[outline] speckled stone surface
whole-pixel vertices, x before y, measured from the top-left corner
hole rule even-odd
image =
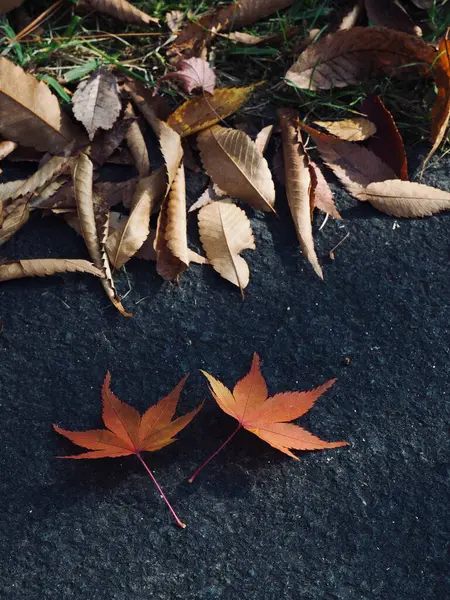
[[[328,222],[315,239],[326,277],[321,283],[301,255],[282,195],[278,205],[280,219],[270,215],[252,215],[257,251],[245,253],[253,275],[243,302],[238,291],[207,267],[193,266],[178,287],[159,280],[154,265],[135,260],[126,268],[131,289],[124,302],[135,318],[126,321],[110,307],[98,281],[82,274],[13,282],[0,285],[0,372],[1,464],[0,597],[10,600],[250,599],[265,600],[441,600],[448,596],[449,416],[450,375],[449,364],[450,214],[407,222],[386,217],[337,190],[337,203],[346,221]],[[206,398],[206,407],[175,444],[146,458],[188,528],[178,530],[136,458],[79,462],[59,461],[56,456],[76,449],[52,431],[52,422],[73,429],[100,427],[100,388],[106,369],[112,370],[114,392],[141,411],[166,393],[186,371],[192,372],[179,407],[182,413]],[[231,385],[247,371],[253,350],[259,352],[271,392],[312,387],[333,376],[339,381],[300,422],[327,440],[348,439],[351,447],[302,455],[296,463],[248,433],[242,431],[190,487],[185,479],[233,431],[234,422],[217,408],[198,369],[206,369]],[[2,251],[2,257],[87,257],[82,241],[63,222],[37,215]],[[426,182],[449,190],[448,162],[440,161],[427,171]],[[349,236],[330,261],[326,254],[349,232]],[[129,287],[123,274],[118,283],[123,294]]]

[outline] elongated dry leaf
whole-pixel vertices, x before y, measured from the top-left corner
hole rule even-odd
[[[441,211],[450,209],[450,193],[433,187],[414,182],[404,181],[396,179],[379,182],[369,184],[364,190],[364,194],[367,200],[378,210],[393,216],[400,217],[419,217],[430,216]]]
[[[439,147],[443,140],[449,125],[450,119],[450,39],[443,39],[440,44],[439,49],[439,58],[435,66],[436,81],[438,89],[437,97],[432,109],[431,120],[431,138],[433,145],[422,166],[422,173],[431,158]]]
[[[391,114],[383,104],[380,97],[376,96],[368,96],[361,105],[361,110],[375,125],[377,130],[375,135],[368,140],[367,148],[373,152],[396,173],[399,178],[404,180],[408,180],[408,169],[406,153],[402,138]]]
[[[342,30],[321,39],[307,48],[286,74],[286,79],[298,87],[313,90],[340,87],[356,84],[376,70],[392,73],[398,68],[415,63],[424,64],[428,71],[435,60],[436,53],[432,46],[417,37],[383,27],[355,27],[348,30]]]
[[[258,151],[262,154],[264,154],[270,141],[272,135],[273,129],[273,125],[268,125],[261,130],[256,137],[255,142],[255,146]]]
[[[121,102],[119,96],[119,92],[115,76],[106,69],[101,68],[94,72],[87,80],[81,81],[72,99],[74,116],[84,125],[88,134],[91,141],[98,129],[110,130],[116,121],[121,111]]]
[[[181,163],[168,195],[163,202],[158,220],[155,244],[157,259],[157,271],[166,280],[178,279],[189,266],[189,260],[187,240],[186,194],[184,165]]]
[[[411,35],[421,36],[422,32],[421,28],[416,26],[399,0],[365,0],[366,11],[369,19],[374,25],[381,26],[401,31]]]
[[[89,10],[93,10],[107,14],[122,21],[122,22],[141,26],[159,22],[157,19],[140,10],[132,4],[126,0],[83,0],[78,4]]]
[[[23,199],[19,199],[2,210],[3,218],[0,230],[0,246],[6,242],[28,221],[30,213],[29,203]]]
[[[12,180],[4,183],[0,183],[0,201],[5,202],[11,198],[16,192],[20,188],[25,184],[27,180]]]
[[[354,117],[338,121],[314,121],[315,124],[327,130],[331,134],[341,139],[349,141],[363,141],[376,133],[376,126],[369,120],[362,117]]]
[[[190,99],[176,109],[170,116],[167,121],[168,125],[183,137],[199,132],[212,126],[226,118],[238,110],[250,97],[253,92],[260,84],[256,84],[245,87],[215,89],[212,96],[203,96]]]
[[[9,280],[35,276],[42,277],[52,275],[57,273],[74,272],[85,272],[99,277],[103,277],[103,272],[91,263],[85,260],[71,259],[33,259],[29,260],[22,260],[6,263],[0,263],[0,282]]]
[[[249,282],[249,268],[247,262],[239,255],[243,250],[256,248],[250,222],[244,211],[234,204],[220,200],[203,207],[198,213],[198,222],[201,242],[209,262],[222,277],[240,288],[242,295]]]
[[[215,125],[199,134],[198,141],[202,162],[211,179],[223,190],[231,196],[246,202],[254,208],[266,211],[274,211],[275,195],[275,189],[270,170],[266,160],[256,148],[249,136],[244,132]]]
[[[128,129],[126,136],[126,141],[131,154],[140,177],[148,176],[150,172],[150,161],[147,147],[139,120],[134,120]],[[132,117],[136,117],[131,103],[127,107],[126,114]]]
[[[190,207],[188,211],[190,213],[195,211],[217,200],[223,199],[223,194],[221,195],[217,194],[215,187],[211,182],[206,189],[194,203]]]
[[[312,230],[313,192],[314,182],[312,178],[308,157],[304,148],[299,125],[299,116],[296,110],[282,109],[277,112],[280,122],[285,169],[286,192],[291,213],[300,245],[306,257],[319,277],[323,280],[323,273],[316,254]]]
[[[0,3],[0,14],[4,14],[22,5],[24,1],[25,0],[2,0]]]
[[[107,250],[112,266],[117,269],[124,265],[128,260],[136,254],[148,237],[150,226],[150,216],[156,203],[160,201],[164,195],[166,185],[164,169],[160,169],[148,177],[141,179],[137,186],[132,205],[131,213],[121,229],[113,232],[108,238],[107,245]]]
[[[15,65],[6,58],[0,57],[0,134],[4,137],[25,146],[30,146],[38,150],[56,153],[60,151],[75,138],[80,136],[80,131],[62,111],[57,98],[52,93],[46,84],[27,73],[20,67]]]
[[[333,194],[321,170],[316,163],[310,160],[309,164],[310,170],[314,184],[312,187],[313,201],[315,207],[335,218],[339,220],[343,220],[337,209],[334,201]]]
[[[321,133],[303,123],[300,127],[311,136],[316,144],[322,159],[325,163],[335,174],[347,190],[361,201],[367,200],[364,191],[369,184],[375,181],[383,181],[396,178],[396,173],[375,154],[359,144],[342,140],[330,135]]]

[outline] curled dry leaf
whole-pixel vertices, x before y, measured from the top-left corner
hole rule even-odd
[[[143,244],[148,237],[150,228],[150,216],[154,207],[161,199],[164,195],[166,185],[164,169],[160,168],[151,175],[140,180],[137,186],[132,203],[131,213],[129,217],[123,220],[123,224],[121,228],[115,231],[108,237],[107,246],[107,250],[112,266],[117,269],[123,266],[129,259],[133,257]]]
[[[7,140],[2,140],[4,141],[0,141],[0,160],[2,160],[6,158],[10,154],[18,147],[18,143]]]
[[[234,113],[248,100],[253,92],[260,84],[256,84],[244,87],[215,89],[212,96],[204,96],[193,98],[187,101],[175,110],[170,116],[167,121],[168,125],[183,137],[190,135],[210,127]]]
[[[102,12],[120,20],[122,22],[141,26],[159,22],[157,19],[140,10],[126,0],[83,0],[77,4],[82,6],[88,10],[92,10]]]
[[[3,56],[0,60],[0,134],[4,137],[25,146],[31,146],[37,150],[55,153],[60,151],[75,138],[79,137],[81,133],[62,110],[56,96],[54,96],[46,84],[27,73],[20,67],[15,65]]]
[[[285,170],[285,177],[287,198],[299,242],[306,257],[319,277],[323,280],[323,273],[316,254],[312,230],[312,212],[314,208],[314,196],[312,191],[314,187],[315,181],[312,176],[309,160],[303,145],[299,124],[299,116],[296,110],[282,109],[277,112],[280,120]]]
[[[257,150],[262,154],[264,154],[270,141],[272,135],[273,129],[273,125],[268,125],[261,130],[257,135],[254,143]]]
[[[85,272],[99,277],[103,277],[103,272],[91,263],[85,260],[71,259],[33,259],[29,260],[21,260],[5,263],[0,263],[0,281],[4,281],[28,277],[40,277],[49,276],[57,273],[74,272]]]
[[[73,110],[75,116],[85,127],[88,134],[91,141],[98,129],[110,130],[116,121],[121,111],[121,103],[116,79],[114,75],[104,68],[100,68],[87,79],[81,82],[72,98]]]
[[[30,211],[29,203],[20,197],[19,199],[14,202],[2,210],[2,221],[0,231],[0,245],[2,245],[8,241],[18,230],[22,228],[29,219]]]
[[[338,121],[314,121],[315,124],[327,130],[331,134],[341,139],[349,141],[363,141],[376,133],[376,126],[369,120],[362,117],[355,117]]]
[[[247,262],[239,255],[244,249],[255,249],[255,244],[250,222],[244,211],[232,203],[220,200],[203,207],[198,215],[200,239],[209,262],[216,271],[224,278],[240,288],[242,295],[249,282],[249,268]]]
[[[404,181],[396,179],[379,182],[375,182],[370,184],[365,188],[364,193],[365,198],[378,210],[393,216],[400,217],[419,217],[430,216],[441,211],[450,209],[450,193],[433,187],[414,182]]]
[[[355,27],[348,30],[342,30],[327,36],[312,44],[302,53],[297,61],[286,74],[286,79],[297,87],[313,90],[340,87],[356,84],[376,70],[380,70],[392,74],[400,67],[414,63],[423,63],[429,72],[437,54],[433,47],[417,37],[383,27]]]
[[[367,148],[374,153],[395,172],[399,179],[408,180],[408,170],[406,154],[402,138],[391,114],[384,105],[379,96],[368,96],[361,105],[361,111],[375,124],[377,131],[375,135],[371,137],[367,144]]]
[[[213,69],[209,66],[208,62],[200,58],[193,57],[186,60],[182,60],[177,64],[178,70],[167,74],[162,79],[176,79],[182,82],[184,90],[190,95],[194,89],[200,89],[210,94],[214,93],[216,82],[216,75]]]
[[[356,143],[344,141],[330,135],[321,133],[307,125],[301,124],[301,128],[311,136],[316,144],[322,159],[325,163],[334,173],[349,192],[357,198],[362,201],[367,199],[364,193],[365,188],[372,182],[397,178],[395,172],[375,154],[363,146]]]
[[[133,158],[135,165],[140,177],[144,177],[150,174],[150,161],[147,147],[139,120],[133,120],[126,134],[126,138],[127,144]],[[131,104],[129,104],[125,113],[131,117],[135,117],[135,114]]]
[[[422,31],[420,27],[416,26],[399,0],[365,0],[366,11],[369,19],[374,25],[381,26],[401,31],[411,35],[422,36]]]
[[[186,193],[184,166],[181,162],[169,193],[164,200],[161,209],[158,220],[155,244],[157,259],[157,271],[165,280],[174,280],[179,278],[189,265],[189,259],[187,241]]]
[[[246,202],[255,209],[274,212],[275,194],[275,188],[267,161],[257,149],[251,139],[244,132],[215,125],[199,134],[198,141],[202,162],[211,179],[223,190],[231,196]]]

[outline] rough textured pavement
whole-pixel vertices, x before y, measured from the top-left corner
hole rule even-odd
[[[253,216],[257,252],[246,252],[252,275],[246,298],[207,267],[192,266],[178,287],[157,278],[154,265],[135,260],[126,268],[132,289],[124,302],[135,318],[126,320],[109,307],[98,280],[79,275],[3,283],[0,288],[0,409],[2,434],[1,457],[0,597],[10,600],[99,600],[162,599],[441,600],[449,595],[448,546],[448,429],[450,382],[449,357],[449,214],[421,220],[403,221],[389,218],[339,192],[337,201],[345,220],[343,224],[328,222],[316,238],[326,280],[321,282],[300,254],[282,195],[278,203],[281,219],[268,215]],[[192,372],[179,409],[184,412],[206,398],[206,406],[176,444],[146,458],[188,528],[183,531],[176,527],[146,474],[135,458],[97,461],[59,461],[55,456],[77,450],[51,430],[52,422],[73,430],[100,426],[100,387],[107,368],[112,371],[114,392],[141,410],[164,395],[186,371]],[[204,368],[231,385],[248,370],[253,350],[261,354],[270,392],[312,387],[333,376],[339,380],[301,422],[327,440],[348,439],[350,448],[303,454],[298,462],[285,457],[247,432],[241,432],[190,487],[185,479],[234,429],[233,421],[221,412],[210,397],[199,369]],[[1,252],[7,257],[87,257],[82,241],[62,221],[37,215]],[[426,182],[450,190],[448,162],[441,161],[427,172]],[[325,256],[350,231],[332,262]],[[123,294],[129,287],[123,274],[119,283]]]

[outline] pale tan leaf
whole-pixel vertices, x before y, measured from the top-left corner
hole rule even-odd
[[[118,117],[121,111],[121,103],[116,79],[114,75],[104,68],[100,68],[87,79],[79,83],[76,91],[72,98],[72,102],[74,115],[85,127],[88,134],[91,141],[98,129],[108,130],[112,128]]]
[[[4,281],[26,277],[42,277],[52,275],[57,273],[74,272],[85,272],[101,278],[104,276],[102,271],[86,260],[72,259],[32,259],[30,260],[20,260],[8,263],[0,263],[0,281]]]
[[[118,19],[122,22],[140,26],[147,25],[151,23],[158,23],[158,19],[155,18],[142,11],[126,0],[81,0],[83,1],[78,3],[89,10],[93,10],[107,14]]]
[[[273,125],[268,125],[261,130],[256,137],[255,142],[255,146],[258,151],[263,155],[266,150],[271,138],[273,130]]]
[[[209,262],[207,258],[190,249],[188,249],[188,253],[189,263],[193,263],[202,265],[209,264]]]
[[[0,57],[0,134],[6,138],[25,146],[30,146],[38,150],[55,153],[60,151],[75,138],[80,136],[80,131],[61,109],[57,98],[51,92],[47,85],[26,72],[20,67],[15,65],[6,58]]]
[[[8,181],[4,183],[0,183],[0,201],[5,202],[11,198],[15,195],[16,191],[20,188],[25,184],[27,180],[11,180],[13,181]]]
[[[342,18],[337,29],[342,30],[347,30],[352,28],[358,24],[364,9],[364,0],[359,0]]]
[[[149,227],[150,217],[153,208],[161,199],[164,195],[165,187],[165,174],[163,168],[160,168],[151,175],[145,178],[141,179],[137,187],[132,205],[131,213],[121,229],[113,232],[109,237],[106,245],[109,258],[113,267],[117,269],[124,265],[141,247],[149,235]]]
[[[393,74],[397,68],[415,63],[424,64],[429,71],[436,57],[436,53],[432,46],[420,39],[398,31],[381,27],[355,27],[348,30],[341,30],[327,36],[308,46],[296,62],[286,74],[285,78],[297,87],[313,90],[347,86],[357,83],[377,70]]]
[[[189,259],[187,239],[186,195],[184,165],[181,163],[168,196],[164,200],[159,215],[155,243],[155,248],[157,256],[157,271],[166,280],[178,279],[189,266]]]
[[[6,242],[28,221],[30,213],[29,203],[22,199],[20,199],[3,209],[3,219],[0,230],[0,246]]]
[[[254,208],[266,211],[274,211],[275,195],[275,189],[270,170],[266,161],[247,134],[241,131],[225,128],[217,125],[199,134],[198,141],[202,162],[207,172],[214,182],[229,195],[246,202]]]
[[[333,194],[321,170],[316,163],[310,160],[309,166],[312,178],[315,182],[312,189],[314,207],[319,209],[333,217],[339,220],[343,220],[337,209],[334,201]]]
[[[296,110],[282,109],[277,112],[280,120],[285,170],[286,192],[289,205],[298,238],[303,252],[319,277],[323,280],[323,273],[316,254],[312,230],[313,190],[314,185],[312,180],[308,157],[303,145],[299,124],[299,116]]]
[[[157,257],[156,252],[154,248],[156,237],[156,229],[150,229],[149,235],[147,239],[136,254],[135,257],[141,259],[156,262]]]
[[[4,14],[22,5],[24,1],[25,0],[1,0],[0,5],[0,14]]]
[[[211,182],[206,189],[194,203],[190,207],[188,211],[190,213],[195,211],[217,200],[222,199],[224,194],[217,193],[216,188]]]
[[[135,165],[140,177],[144,177],[150,174],[150,161],[147,147],[139,121],[135,119],[129,128],[126,135],[126,139],[128,147],[134,160]],[[136,116],[130,103],[127,107],[127,114],[131,116]]]
[[[436,188],[418,183],[396,179],[379,182],[369,184],[364,190],[364,194],[367,200],[378,210],[393,216],[400,217],[419,217],[430,216],[441,211],[450,209],[450,193]]]
[[[199,212],[198,219],[201,242],[210,263],[217,272],[224,278],[240,288],[242,295],[249,282],[249,268],[247,262],[239,255],[244,249],[255,249],[255,244],[250,222],[244,211],[232,203],[217,201],[203,207]]]
[[[15,150],[18,146],[17,142],[13,142],[8,140],[2,140],[4,141],[0,141],[0,160],[4,159]]]
[[[349,141],[363,141],[376,133],[376,127],[372,122],[365,118],[361,117],[355,117],[338,121],[314,121],[315,124],[327,130],[331,134],[341,139]]]

